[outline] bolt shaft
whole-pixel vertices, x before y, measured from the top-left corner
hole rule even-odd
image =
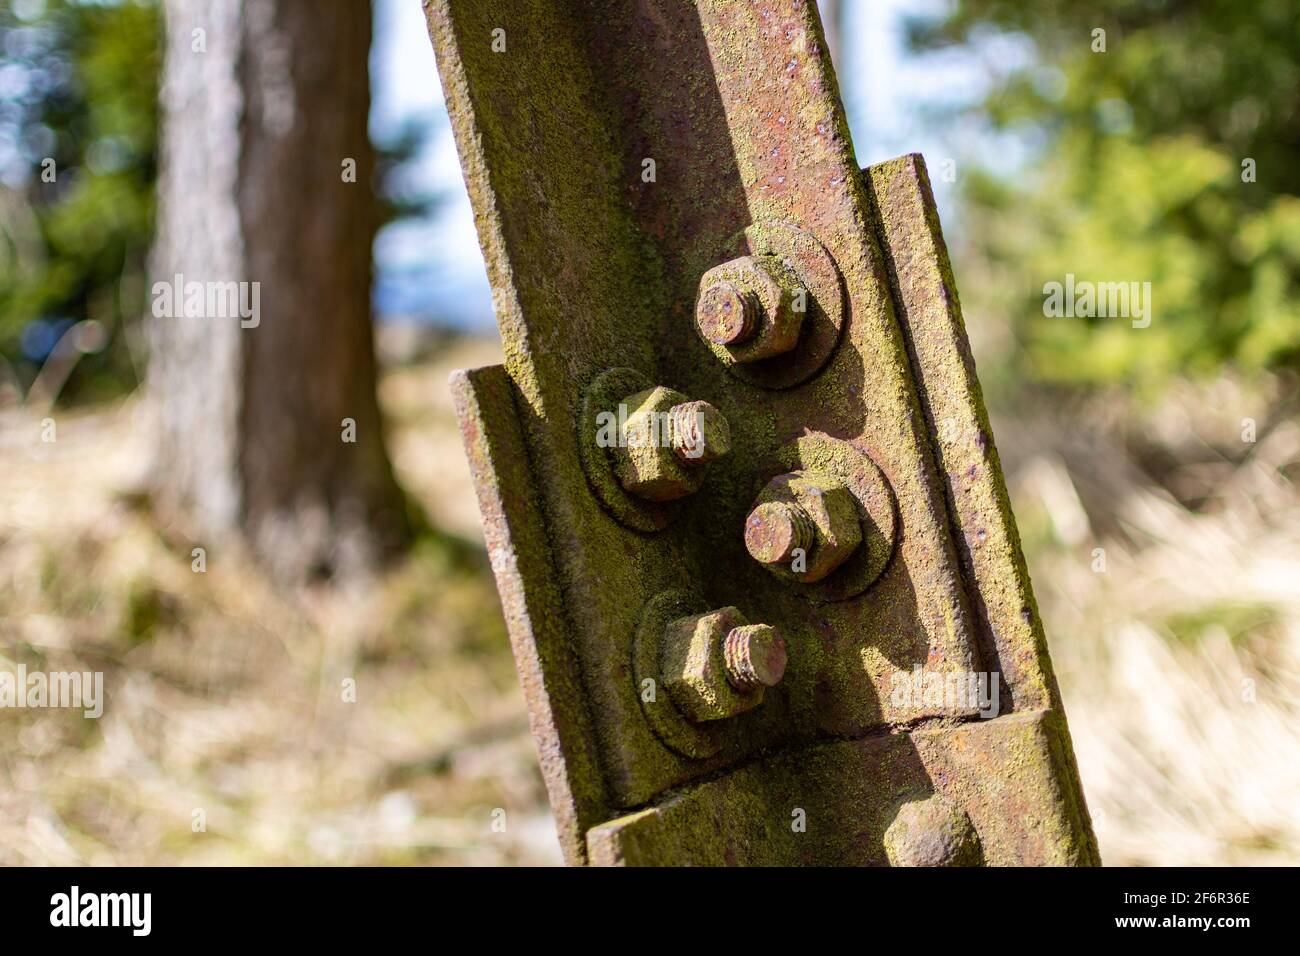
[[[672,450],[679,460],[688,465],[703,464],[727,454],[730,448],[730,430],[725,418],[709,403],[701,401],[690,401],[673,406],[670,412]]]
[[[775,628],[761,624],[735,627],[728,632],[724,640],[723,655],[728,679],[737,690],[743,693],[750,693],[764,687],[773,687],[782,680],[786,665],[786,652],[783,640]]]
[[[721,281],[705,289],[697,302],[697,324],[703,335],[710,341],[722,346],[737,345],[752,337],[757,327],[761,305],[754,294],[740,289],[730,282]]]
[[[801,550],[806,554],[814,542],[816,533],[814,523],[799,505],[778,501],[761,504],[751,512],[746,522],[745,539],[747,550],[759,562],[765,564],[781,564],[791,560],[796,550]]]

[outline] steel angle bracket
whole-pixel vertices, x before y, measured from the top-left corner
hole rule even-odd
[[[925,169],[918,155],[859,171],[814,4],[799,0],[425,0],[428,22],[492,285],[506,363],[455,375],[452,385],[506,618],[566,859],[573,864],[1095,864],[1098,860],[1066,724],[979,388]],[[631,387],[644,407],[705,400],[729,422],[730,452],[692,475],[632,476],[655,490],[653,502],[591,437],[592,413]],[[779,497],[790,535],[815,541],[816,582],[754,559],[751,508]],[[746,345],[722,349],[696,311],[705,290],[714,289],[717,325]],[[795,340],[785,310],[802,297]]]

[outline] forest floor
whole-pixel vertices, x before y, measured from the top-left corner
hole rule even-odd
[[[0,494],[0,666],[103,672],[107,702],[100,720],[84,720],[78,710],[0,710],[0,864],[558,864],[560,857],[478,523],[477,510],[446,386],[450,369],[496,361],[498,346],[467,339],[441,350],[436,359],[388,372],[380,386],[395,466],[404,485],[440,530],[382,578],[342,590],[321,586],[288,593],[275,587],[243,555],[209,551],[204,574],[192,571],[191,540],[154,522],[140,503],[146,432],[137,401],[58,414],[55,443],[32,445],[38,423],[17,418],[6,422]],[[355,702],[344,701],[343,681],[355,680]]]
[[[380,390],[398,476],[439,529],[382,578],[348,587],[278,591],[240,553],[208,553],[205,573],[192,571],[191,540],[155,523],[141,501],[145,438],[138,401],[58,413],[56,442],[37,442],[38,422],[13,412],[0,421],[0,667],[103,671],[107,705],[97,721],[68,710],[0,710],[0,864],[552,864],[559,854],[489,569],[446,383],[450,369],[495,361],[496,344],[456,339],[426,359],[386,371]],[[1300,863],[1300,541],[1300,424],[1260,413],[1257,440],[1242,447],[1239,422],[1271,400],[1221,383],[1215,391],[1177,394],[1141,417],[1120,400],[1100,399],[1069,409],[1028,401],[1033,410],[994,418],[1104,860],[1112,864]],[[340,691],[355,680],[354,703]]]

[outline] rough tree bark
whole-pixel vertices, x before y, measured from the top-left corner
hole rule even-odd
[[[158,233],[153,259],[154,307],[150,323],[150,388],[158,416],[155,499],[163,514],[183,515],[202,532],[218,536],[243,531],[260,558],[286,578],[360,570],[401,548],[410,534],[409,520],[385,451],[377,402],[370,300],[372,243],[378,210],[370,183],[375,163],[368,136],[370,4],[353,0],[165,0],[166,40]],[[244,305],[258,304],[257,315],[229,315],[222,283],[243,282]],[[196,289],[207,293],[202,316],[184,308]],[[159,305],[169,285],[176,305]]]

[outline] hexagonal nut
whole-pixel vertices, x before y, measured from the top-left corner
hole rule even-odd
[[[663,684],[673,703],[689,721],[700,723],[733,717],[762,703],[763,686],[745,694],[737,690],[728,679],[725,655],[725,640],[732,629],[749,624],[736,607],[727,607],[711,612],[677,619],[669,624],[663,637],[660,665]]]
[[[892,866],[956,867],[982,865],[982,851],[978,836],[968,816],[962,809],[940,794],[933,794],[925,798],[911,800],[900,804],[884,835],[884,844],[888,860]]]
[[[708,270],[701,279],[696,306],[696,329],[706,341],[722,348],[738,363],[755,362],[791,351],[797,345],[807,304],[808,293],[793,270],[775,255],[741,256]]]
[[[822,580],[847,560],[863,541],[862,530],[856,501],[846,486],[832,477],[798,471],[776,477],[761,491],[747,520],[746,544],[752,556],[775,574],[788,580],[810,583]],[[793,507],[811,526],[814,538],[810,548],[797,550],[777,562],[768,563],[763,559],[768,557],[754,546],[764,539],[750,525],[773,510],[764,506],[775,501]]]
[[[626,412],[618,410],[621,423],[616,441],[611,449],[616,475],[622,487],[630,493],[651,501],[669,501],[679,499],[700,490],[705,474],[690,461],[682,459],[675,451],[676,430],[672,408],[687,402],[687,397],[676,391],[658,386],[627,397],[623,402]]]

